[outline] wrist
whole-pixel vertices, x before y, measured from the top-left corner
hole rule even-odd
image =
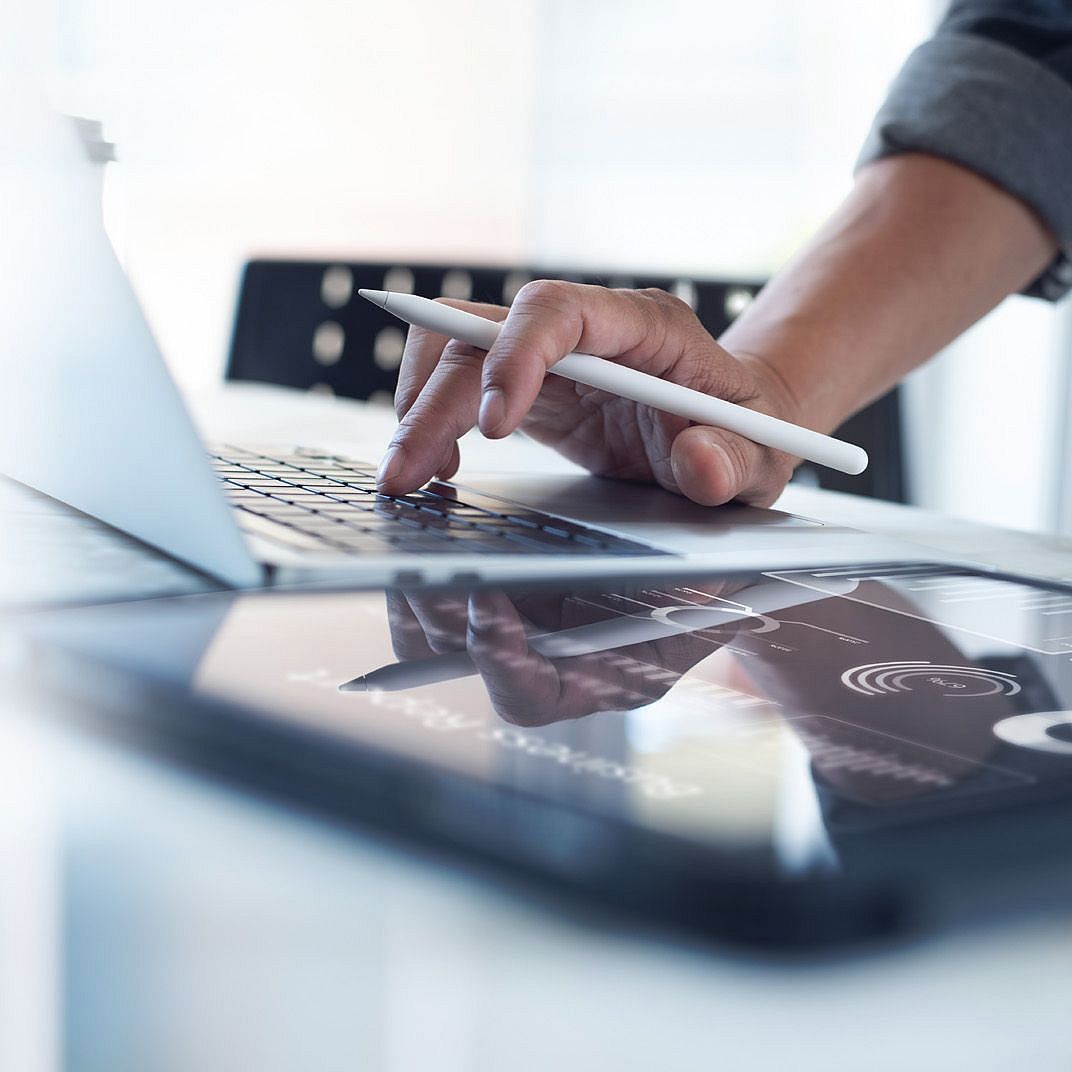
[[[729,345],[728,349],[759,383],[761,394],[768,400],[772,413],[780,418],[828,435],[847,419],[859,406],[844,396],[845,383],[836,377],[818,375],[814,363],[807,360],[802,352],[804,342],[801,333],[797,332],[792,335],[792,348],[769,345]]]

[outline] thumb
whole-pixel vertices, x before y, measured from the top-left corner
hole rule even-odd
[[[678,433],[671,446],[671,466],[674,478],[682,494],[700,504],[712,506],[738,500],[757,506],[769,506],[775,501],[791,475],[796,459],[785,453],[761,446],[744,437],[725,430],[703,426],[691,426]]]

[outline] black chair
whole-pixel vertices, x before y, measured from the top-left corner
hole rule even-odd
[[[228,379],[269,383],[375,401],[391,401],[405,340],[405,326],[389,314],[356,296],[358,289],[367,288],[446,296],[496,304],[509,304],[521,286],[533,278],[555,278],[620,287],[660,287],[688,301],[709,333],[717,338],[749,302],[761,284],[658,275],[614,273],[601,274],[545,268],[539,270],[425,264],[321,262],[259,259],[248,262],[243,271],[227,370]],[[855,477],[803,465],[797,473],[822,487],[900,502],[906,501],[899,395],[895,389],[850,419],[836,434],[864,446],[872,460],[867,472]]]

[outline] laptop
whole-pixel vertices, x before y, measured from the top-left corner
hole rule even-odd
[[[900,543],[782,513],[735,506],[708,509],[655,489],[586,477],[496,477],[430,485],[411,495],[387,497],[375,492],[375,459],[352,459],[318,449],[316,445],[203,444],[104,230],[101,208],[102,170],[74,124],[29,94],[8,93],[0,107],[4,152],[0,174],[0,232],[4,237],[5,276],[0,282],[0,344],[4,390],[0,395],[0,472],[93,516],[234,588],[280,584],[403,584],[639,573],[887,561],[906,554]]]

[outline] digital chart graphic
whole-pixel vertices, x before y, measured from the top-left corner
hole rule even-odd
[[[861,566],[832,569],[775,571],[767,575],[907,617],[1046,655],[1072,656],[1072,593],[1064,586],[1044,587],[1014,578],[952,571],[939,565],[897,564],[880,568]],[[840,586],[852,579],[859,585],[855,591],[845,594]]]
[[[1022,689],[1013,674],[971,666],[942,665],[924,661],[897,661],[866,664],[849,669],[841,675],[841,681],[848,688],[866,696],[874,696],[923,691],[933,692],[951,698],[975,698],[991,695],[1016,695]]]

